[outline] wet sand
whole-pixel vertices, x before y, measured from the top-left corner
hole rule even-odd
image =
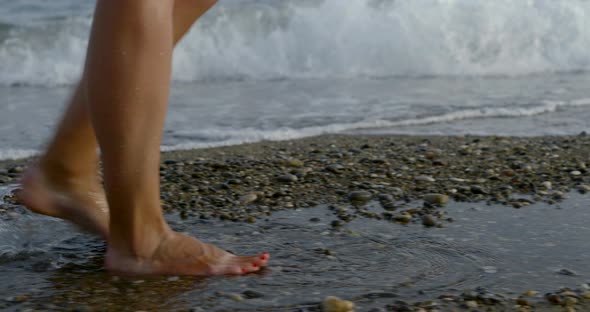
[[[495,137],[471,137],[360,136],[328,135],[300,140],[277,142],[266,142],[210,149],[164,153],[160,170],[162,178],[162,197],[165,209],[180,229],[189,224],[240,228],[255,227],[254,232],[277,231],[277,217],[288,216],[283,223],[295,217],[290,212],[321,210],[332,215],[328,223],[322,215],[307,217],[292,230],[300,230],[305,226],[322,225],[318,235],[354,235],[354,225],[387,224],[401,233],[419,230],[430,234],[449,229],[465,221],[461,220],[469,209],[455,209],[462,205],[475,205],[484,212],[496,206],[511,207],[498,213],[508,214],[515,208],[520,215],[538,207],[558,207],[573,196],[590,192],[590,136],[517,138]],[[512,289],[510,293],[500,293],[469,284],[467,289],[444,288],[449,293],[426,292],[417,297],[397,290],[394,295],[384,290],[385,295],[373,294],[382,307],[370,307],[376,311],[451,311],[463,308],[499,311],[528,310],[528,305],[536,305],[535,311],[559,311],[574,308],[580,311],[589,308],[583,298],[590,295],[582,284],[556,284],[549,295],[528,293],[518,299],[520,295],[532,289]],[[0,186],[14,186],[28,160],[4,161],[0,166]],[[17,221],[24,212],[7,196],[0,209],[5,224]],[[314,299],[306,305],[291,303],[283,305],[284,309],[267,305],[268,311],[317,311],[319,302]],[[6,307],[34,307],[39,301],[33,296],[15,304],[13,296],[5,301]],[[297,253],[281,262],[283,275],[288,276],[290,262],[297,273]],[[265,243],[262,237],[249,244],[242,242],[235,247],[252,251]],[[363,300],[372,297],[347,296],[346,291],[333,292],[364,307]],[[323,247],[306,246],[328,257],[337,257]],[[96,265],[88,264],[94,273],[101,271],[99,246]],[[67,300],[58,300],[60,307],[68,306],[72,295],[61,293]],[[244,311],[253,311],[258,308],[244,302]],[[15,265],[13,260],[3,261],[0,267]],[[492,266],[482,263],[478,268],[489,271]],[[260,283],[274,283],[261,275]],[[228,300],[239,300],[226,293]],[[563,268],[575,274],[575,268]],[[95,282],[107,278],[101,274]],[[295,280],[289,287],[298,287]],[[561,287],[572,288],[569,293]],[[202,235],[216,235],[213,231]]]

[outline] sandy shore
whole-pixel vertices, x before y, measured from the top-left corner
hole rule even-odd
[[[484,202],[507,205],[520,209],[537,202],[558,203],[570,191],[590,192],[590,136],[582,135],[574,136],[520,138],[463,136],[459,137],[378,136],[329,135],[282,142],[265,142],[199,150],[169,152],[163,153],[161,168],[163,205],[167,212],[179,212],[183,218],[215,219],[254,223],[279,210],[310,207],[329,203],[337,212],[340,207],[353,207],[337,213],[339,220],[331,224],[336,229],[352,219],[361,218],[388,220],[413,226],[443,227],[454,220],[447,218],[444,205],[450,200],[462,202]],[[558,292],[547,296],[547,302],[537,302],[537,310],[557,311],[570,307],[580,308],[586,294],[582,289],[573,294]],[[446,298],[435,298],[444,311],[459,307],[472,308],[473,303],[486,306],[499,304],[476,294],[469,298],[459,295]],[[30,159],[0,162],[0,185],[14,184]],[[386,311],[435,311],[434,306],[421,305],[403,306],[392,304]],[[510,300],[496,310],[526,310],[529,303],[526,299],[516,302]],[[363,203],[377,199],[384,210],[380,212],[364,210]],[[424,199],[423,205],[409,204]]]

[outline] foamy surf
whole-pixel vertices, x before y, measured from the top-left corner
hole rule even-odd
[[[590,2],[570,0],[539,0],[535,1],[487,0],[394,0],[255,1],[234,1],[221,1],[183,41],[175,53],[174,80],[179,81],[253,80],[441,75],[523,75],[546,72],[583,71],[590,69],[590,54],[586,52],[590,41],[590,29],[587,24],[590,14]],[[91,18],[91,7],[86,5],[79,11],[41,17],[36,13],[32,15],[34,22],[20,23],[6,17],[7,22],[0,28],[0,85],[33,85],[50,86],[76,83],[84,57]],[[15,2],[7,10],[18,11],[19,3]],[[25,14],[20,20],[30,21]]]
[[[555,101],[545,100],[538,104],[529,107],[501,108],[488,108],[466,109],[433,116],[420,116],[412,119],[396,120],[375,119],[349,123],[336,123],[327,125],[298,128],[285,127],[274,129],[260,129],[252,127],[236,129],[232,128],[201,129],[188,131],[184,130],[171,131],[165,135],[161,151],[169,151],[207,148],[259,142],[264,141],[277,141],[297,139],[325,134],[330,134],[348,132],[356,130],[387,129],[392,129],[410,126],[449,123],[463,120],[489,118],[514,118],[527,117],[557,112],[560,108],[582,106],[590,106],[590,98],[582,98],[569,101]],[[0,149],[0,160],[24,158],[39,155],[39,150],[23,149]],[[183,143],[171,144],[165,144],[172,138],[176,141],[180,140]]]

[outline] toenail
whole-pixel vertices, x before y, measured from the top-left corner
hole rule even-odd
[[[258,266],[259,265],[255,263],[251,265],[254,267],[257,268]]]
[[[260,256],[261,261],[262,260],[266,260],[266,256]]]
[[[242,268],[242,273],[247,273],[247,270],[244,268]]]

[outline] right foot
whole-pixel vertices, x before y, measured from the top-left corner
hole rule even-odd
[[[227,252],[213,245],[204,243],[192,237],[179,233],[168,231],[162,238],[154,252],[149,257],[139,257],[115,250],[110,245],[105,260],[105,265],[108,270],[114,273],[137,275],[185,275],[202,276],[225,275],[240,275],[254,272],[267,265],[270,257],[269,253],[262,253],[256,256],[237,256]]]
[[[70,221],[84,230],[100,236],[105,240],[108,236],[109,213],[105,195],[98,181],[84,186],[78,185],[75,187],[69,186],[65,183],[60,183],[50,180],[40,167],[39,165],[32,165],[25,173],[22,179],[22,189],[17,192],[18,201],[33,212]]]

